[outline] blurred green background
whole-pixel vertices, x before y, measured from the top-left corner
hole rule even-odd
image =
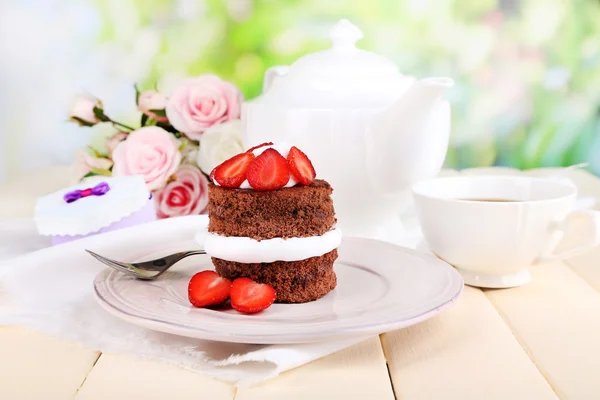
[[[270,66],[290,63],[307,53],[328,47],[327,30],[341,18],[347,18],[362,29],[365,37],[357,45],[392,59],[403,73],[423,77],[437,75],[453,77],[458,83],[449,95],[453,108],[453,131],[446,166],[457,168],[497,165],[525,168],[566,165],[588,162],[590,171],[600,174],[600,0],[108,0],[86,0],[72,5],[61,14],[69,16],[73,9],[78,9],[77,19],[64,17],[60,25],[76,24],[86,39],[65,30],[58,39],[80,42],[81,54],[69,61],[73,71],[87,71],[76,79],[65,73],[65,82],[70,79],[103,99],[107,107],[116,107],[112,115],[126,118],[125,108],[114,104],[120,101],[132,103],[130,94],[117,93],[117,88],[138,82],[142,88],[165,87],[181,77],[209,72],[216,73],[238,85],[248,99],[260,93],[264,71]],[[86,61],[85,68],[77,64],[84,54],[100,55]],[[46,29],[49,33],[61,31],[58,23]],[[63,52],[68,55],[73,46],[69,41]],[[67,63],[56,68],[55,76],[67,67]],[[40,18],[36,24],[51,20]],[[46,35],[38,36],[32,46]]]
[[[365,36],[358,46],[377,52],[395,61],[402,72],[419,76],[442,75],[453,76],[457,81],[457,86],[450,96],[453,106],[453,123],[452,146],[446,162],[449,167],[500,165],[528,168],[589,162],[592,170],[600,172],[600,135],[600,0],[457,0],[453,1],[383,0],[374,1],[344,0],[256,0],[188,2],[189,8],[201,7],[191,19],[169,17],[178,2],[173,0],[132,1],[141,28],[151,28],[160,30],[160,45],[143,85],[150,87],[165,73],[197,74],[215,72],[239,85],[247,99],[260,94],[264,70],[273,65],[288,64],[304,54],[327,47],[326,30],[340,18],[346,17],[362,29]],[[102,41],[117,40],[118,25],[113,19],[106,2],[99,0],[98,5],[103,15]]]

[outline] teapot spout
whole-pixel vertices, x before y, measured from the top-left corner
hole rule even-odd
[[[449,78],[436,77],[424,79],[413,83],[399,99],[388,109],[373,116],[368,127],[366,142],[366,167],[371,183],[376,190],[383,193],[392,193],[397,192],[421,180],[437,176],[444,162],[448,146],[450,129],[450,105],[441,97],[455,83]]]
[[[438,101],[445,93],[449,89],[454,85],[453,79],[442,77],[434,77],[420,80],[413,83],[401,97],[389,108],[380,114],[380,118],[391,121],[404,122],[405,124],[411,115],[415,123],[423,122],[431,113],[433,109],[438,103]],[[411,114],[404,114],[409,112]]]

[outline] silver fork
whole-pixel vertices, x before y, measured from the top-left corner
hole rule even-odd
[[[155,279],[166,271],[175,264],[184,258],[194,255],[206,254],[204,250],[196,250],[177,253],[153,260],[137,263],[127,263],[114,260],[104,257],[92,251],[85,249],[88,253],[101,262],[110,267],[121,272],[128,274],[142,280],[151,280]]]

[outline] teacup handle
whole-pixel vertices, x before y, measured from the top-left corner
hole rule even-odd
[[[592,210],[586,210],[582,211],[575,211],[571,213],[562,221],[555,224],[550,228],[553,230],[557,230],[566,233],[568,227],[578,219],[585,218],[592,224],[594,231],[586,240],[586,242],[573,248],[557,253],[552,253],[540,256],[536,263],[546,263],[561,260],[587,252],[599,244],[600,244],[600,211]]]

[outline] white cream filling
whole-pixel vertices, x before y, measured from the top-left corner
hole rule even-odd
[[[261,147],[252,151],[253,155],[257,157],[261,154],[267,149],[272,148],[278,151],[286,160],[291,146],[284,143],[280,144],[276,144],[268,146]],[[288,188],[294,186],[298,183],[290,173],[290,178],[288,182],[284,187]],[[250,185],[247,179],[242,182],[239,189],[254,189]],[[216,179],[213,183],[218,186],[220,186]]]
[[[230,261],[244,263],[266,263],[278,261],[297,261],[323,255],[339,247],[342,240],[342,234],[338,227],[320,236],[282,239],[276,238],[259,241],[246,237],[229,237],[208,233],[204,239],[203,247],[206,252],[210,256]]]

